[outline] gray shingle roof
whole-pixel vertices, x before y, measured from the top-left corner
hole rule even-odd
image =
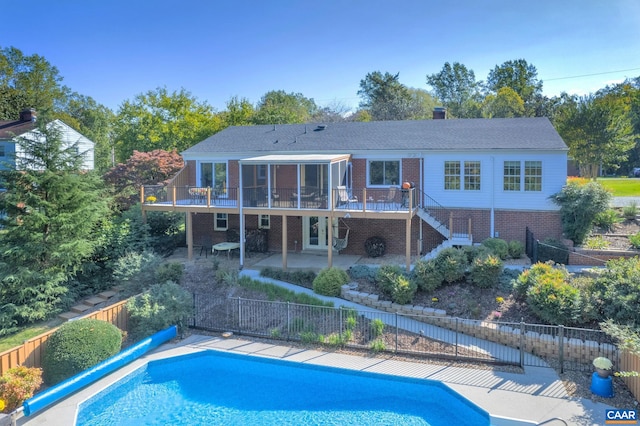
[[[182,152],[187,156],[211,153],[282,153],[305,152],[343,152],[354,153],[359,151],[386,150],[396,151],[435,150],[486,150],[497,149],[520,150],[568,150],[566,145],[547,118],[536,118],[486,119],[472,119],[354,122],[328,123],[322,131],[317,124],[265,125],[229,127]]]

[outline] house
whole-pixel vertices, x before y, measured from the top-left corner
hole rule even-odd
[[[242,266],[246,249],[255,248],[257,239],[260,247],[282,252],[284,269],[288,251],[326,252],[328,266],[340,253],[365,255],[365,242],[372,237],[381,237],[386,243],[386,253],[405,254],[408,269],[413,255],[425,255],[442,247],[476,244],[490,237],[524,241],[527,226],[539,239],[562,236],[559,208],[550,201],[549,196],[561,190],[567,178],[567,147],[547,118],[508,118],[504,119],[438,119],[418,121],[345,122],[341,123],[243,126],[227,128],[183,152],[185,167],[165,186],[145,186],[140,193],[144,211],[182,211],[186,213],[187,243],[191,257],[194,244],[214,244],[227,241],[241,242],[240,261]]]
[[[15,137],[37,138],[36,124],[37,116],[35,109],[26,109],[21,112],[18,120],[0,121],[0,170],[15,166],[16,157],[20,157],[20,148],[16,141]],[[47,125],[54,126],[59,130],[65,146],[71,146],[76,145],[78,152],[83,154],[84,158],[83,170],[93,170],[94,166],[94,143],[84,136],[60,120],[56,119]]]

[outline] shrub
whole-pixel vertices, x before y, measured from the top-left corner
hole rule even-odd
[[[498,281],[503,269],[503,264],[499,257],[494,255],[490,255],[483,258],[475,258],[471,266],[470,271],[471,282],[478,287],[483,288],[488,288],[494,286]]]
[[[377,339],[373,341],[372,340],[370,347],[371,350],[376,353],[385,351],[386,350],[386,346],[383,340],[381,339]]]
[[[529,289],[542,277],[546,276],[550,276],[560,280],[564,280],[568,279],[569,275],[565,268],[554,268],[553,263],[544,263],[538,262],[529,269],[522,272],[515,281],[513,288],[515,297],[519,299],[524,299],[527,294]]]
[[[638,308],[640,304],[640,260],[637,256],[630,259],[620,259],[608,261],[606,266],[594,280],[593,287],[593,299],[597,301],[597,309],[605,316],[599,320],[611,319],[618,323],[637,327],[640,326],[640,312]]]
[[[327,296],[336,297],[340,296],[341,287],[349,282],[349,277],[345,271],[336,267],[324,268],[313,281],[313,291],[318,294]]]
[[[549,198],[557,205],[560,206],[560,212],[564,234],[577,245],[582,243],[591,229],[597,215],[607,210],[609,206],[609,202],[611,195],[606,189],[596,182],[591,182],[584,184],[574,181],[569,181],[560,192],[553,195]]]
[[[513,240],[508,243],[508,253],[509,257],[515,259],[519,259],[523,257],[525,249],[525,247],[523,243],[517,240]]]
[[[463,278],[468,266],[467,256],[465,254],[463,250],[455,248],[446,248],[439,253],[435,259],[438,270],[441,272],[444,280],[448,283],[459,281]]]
[[[375,280],[376,273],[376,269],[366,265],[354,265],[349,268],[348,273],[351,278],[355,280],[360,279],[365,279],[371,281]]]
[[[126,306],[129,313],[129,327],[131,336],[135,341],[149,336],[172,325],[177,325],[180,332],[192,314],[193,298],[187,290],[172,282],[166,282],[151,286],[148,292],[130,299]]]
[[[354,330],[357,324],[357,321],[355,317],[351,316],[350,316],[346,318],[345,323],[345,329],[350,331]]]
[[[604,238],[600,235],[595,235],[597,236],[588,237],[585,242],[585,247],[589,249],[603,249],[608,248],[610,244],[609,241],[604,240]]]
[[[498,256],[502,261],[508,257],[508,245],[506,241],[502,239],[498,238],[486,238],[481,244],[489,248],[490,248],[494,255]]]
[[[383,321],[381,319],[377,318],[371,321],[371,334],[373,338],[377,338],[383,335],[385,325]]]
[[[391,296],[395,286],[395,282],[396,278],[404,273],[403,269],[397,265],[382,265],[378,270],[376,276],[376,284],[379,289],[387,296]]]
[[[391,298],[394,303],[397,303],[402,305],[410,303],[413,299],[415,295],[417,288],[416,283],[404,275],[398,275],[393,282],[393,286],[391,292]]]
[[[492,254],[492,250],[488,247],[484,245],[467,245],[469,246],[464,246],[460,248],[466,254],[467,258],[467,264],[471,264],[476,257],[483,257]]]
[[[537,278],[535,283],[531,286],[527,292],[527,302],[531,310],[544,321],[550,324],[567,325],[571,325],[576,323],[580,317],[581,309],[581,300],[579,291],[559,276],[552,274],[547,274]]]
[[[44,380],[49,385],[55,384],[83,371],[116,354],[120,351],[123,336],[121,331],[111,323],[94,319],[80,319],[63,325],[48,338],[42,362]]]
[[[156,279],[155,272],[160,266],[162,259],[153,252],[146,251],[142,253],[129,253],[117,260],[114,269],[113,276],[117,284],[123,286],[123,294],[125,297],[137,294],[145,290],[154,283]]]
[[[38,368],[30,368],[23,366],[20,366],[8,369],[0,379],[0,400],[4,401],[4,407],[0,407],[0,411],[10,412],[21,406],[24,401],[32,397],[35,391],[39,388],[42,383],[42,370]]]
[[[612,231],[615,227],[615,225],[621,221],[621,219],[616,211],[612,209],[607,209],[606,211],[600,212],[595,216],[593,224],[601,229],[606,232]]]
[[[308,288],[312,288],[313,282],[317,275],[314,271],[284,271],[281,269],[268,267],[260,270],[260,275],[263,276],[291,283]]]
[[[413,277],[417,286],[421,291],[430,292],[434,291],[442,285],[444,281],[444,278],[441,272],[438,268],[434,259],[428,260],[420,260],[416,261],[413,271]]]
[[[640,249],[640,232],[637,233],[628,237],[631,245],[636,249]]]
[[[184,272],[184,264],[177,262],[169,262],[161,264],[156,270],[155,273],[155,279],[156,283],[163,283],[169,281],[180,283]]]
[[[368,256],[373,258],[383,256],[386,250],[386,243],[383,238],[378,236],[368,238],[365,242],[365,250]]]
[[[568,264],[569,251],[566,245],[560,241],[552,238],[547,238],[538,244],[538,262],[543,262],[552,261],[558,264]]]
[[[624,218],[628,220],[635,220],[638,214],[638,208],[637,203],[633,202],[628,205],[624,207],[623,208],[622,213]]]

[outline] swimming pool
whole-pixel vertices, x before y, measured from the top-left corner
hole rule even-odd
[[[187,425],[210,424],[241,425],[295,425],[304,424],[327,425],[346,424],[461,425],[490,425],[489,414],[439,382],[428,380],[406,378],[277,360],[211,350],[205,351],[150,362],[80,404],[77,416],[77,424],[91,426],[157,424]]]

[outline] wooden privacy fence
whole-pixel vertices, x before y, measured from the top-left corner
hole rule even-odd
[[[51,334],[55,332],[60,327],[58,327],[25,341],[22,345],[0,353],[0,375],[2,375],[9,369],[18,366],[37,367],[41,367],[42,357],[46,346],[46,342]],[[82,317],[83,319],[90,318],[110,322],[121,330],[128,331],[128,313],[126,309],[127,299],[106,307]]]
[[[627,351],[623,351],[620,357],[620,362],[616,369],[620,371],[633,372],[640,372],[640,355],[633,354]],[[640,377],[624,377],[623,379],[627,386],[631,392],[635,397],[637,401],[640,401]]]

